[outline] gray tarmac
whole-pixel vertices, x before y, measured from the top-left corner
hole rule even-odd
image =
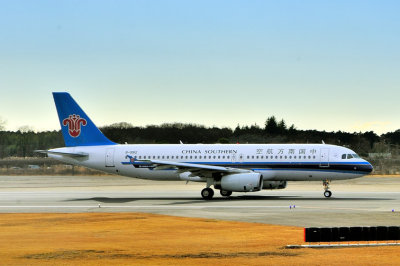
[[[359,226],[400,225],[400,178],[388,177],[368,177],[350,180],[331,182],[332,197],[328,199],[323,197],[323,191],[322,182],[289,182],[287,188],[282,190],[265,190],[261,192],[249,193],[235,193],[229,198],[222,198],[217,191],[213,200],[207,202],[201,198],[200,193],[205,184],[199,183],[171,182],[149,181],[117,176],[0,176],[0,213],[41,213],[112,212],[143,212],[178,216],[251,222],[309,227],[314,226]]]

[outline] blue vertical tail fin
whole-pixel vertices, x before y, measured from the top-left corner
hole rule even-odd
[[[106,137],[103,134],[96,126],[70,95],[69,93],[63,92],[53,92],[54,99],[60,122],[61,128],[66,147],[81,146],[108,145],[115,145],[115,143],[111,141]]]

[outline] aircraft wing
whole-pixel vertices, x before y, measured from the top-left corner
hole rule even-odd
[[[246,169],[235,168],[205,164],[188,163],[174,162],[170,161],[148,160],[135,160],[138,162],[146,163],[149,165],[154,166],[153,170],[160,170],[174,168],[178,170],[178,172],[191,172],[191,176],[205,176],[214,173],[235,173],[252,172]]]

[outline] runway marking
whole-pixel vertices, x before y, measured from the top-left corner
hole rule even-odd
[[[69,206],[71,205],[63,206],[51,206],[45,205],[47,206],[35,205],[18,205],[0,206],[0,208],[57,208],[136,208],[145,209],[143,208],[152,209],[192,209],[211,208],[215,208],[213,209],[220,208],[238,209],[253,208],[285,208],[290,209],[290,206],[220,206],[222,205],[216,206],[168,206],[162,205],[140,206],[118,205],[103,205],[99,205],[89,205]],[[296,207],[291,209],[299,208],[301,207],[296,205]]]
[[[317,207],[309,206],[307,207],[301,207],[304,209],[312,209],[329,210],[346,210],[363,211],[373,211],[370,209],[362,208],[358,208],[342,207]]]
[[[138,206],[128,205],[106,205],[99,204],[95,205],[58,205],[54,206],[42,205],[8,205],[0,206],[0,210],[3,209],[30,209],[28,208],[37,209],[55,209],[59,208],[70,209],[111,209],[115,208],[124,209],[177,209],[185,210],[190,209],[222,209],[220,208],[229,209],[286,209],[289,211],[296,211],[294,210],[299,209],[306,210],[304,209],[323,210],[333,210],[356,211],[370,212],[373,211],[383,211],[376,208],[372,209],[363,208],[335,207],[325,207],[303,206],[295,205],[295,207],[289,205],[281,206],[259,206],[255,205],[243,206],[228,206],[224,205],[212,206],[203,205],[197,206],[176,206],[154,205],[142,205]]]
[[[50,206],[46,205],[12,205],[0,206],[0,209],[9,209],[16,208],[14,209],[35,208],[53,209],[56,208],[76,209],[83,208],[107,208],[136,209],[222,209],[220,208],[229,209],[286,209],[294,211],[297,209],[333,210],[359,211],[378,211],[375,209],[358,208],[330,207],[324,207],[302,206],[296,205],[295,207],[291,206],[258,206],[254,205],[244,206],[227,206],[223,205],[213,206],[207,206],[203,205],[197,206],[176,206],[154,205],[149,206],[145,205],[138,206],[126,205],[101,205],[84,205],[75,206],[67,205]]]

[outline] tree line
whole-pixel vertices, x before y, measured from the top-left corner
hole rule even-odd
[[[348,147],[354,150],[363,156],[367,156],[371,152],[389,152],[394,149],[397,150],[400,143],[400,130],[380,135],[378,135],[372,131],[351,133],[342,131],[330,132],[314,130],[302,130],[298,129],[293,125],[287,126],[284,120],[279,120],[272,116],[267,118],[264,125],[260,126],[256,124],[249,126],[238,126],[234,129],[227,127],[208,127],[196,124],[170,123],[159,125],[149,125],[145,127],[134,126],[125,122],[118,123],[107,126],[101,128],[102,132],[111,140],[117,143],[146,144],[156,144],[179,143],[181,141],[186,144],[203,143],[314,143],[320,143],[323,141],[328,144],[334,144]],[[0,129],[0,158],[13,157],[30,157],[39,155],[34,153],[34,150],[46,149],[65,146],[62,136],[61,131],[51,131],[35,132],[29,129],[14,131],[6,131]]]

